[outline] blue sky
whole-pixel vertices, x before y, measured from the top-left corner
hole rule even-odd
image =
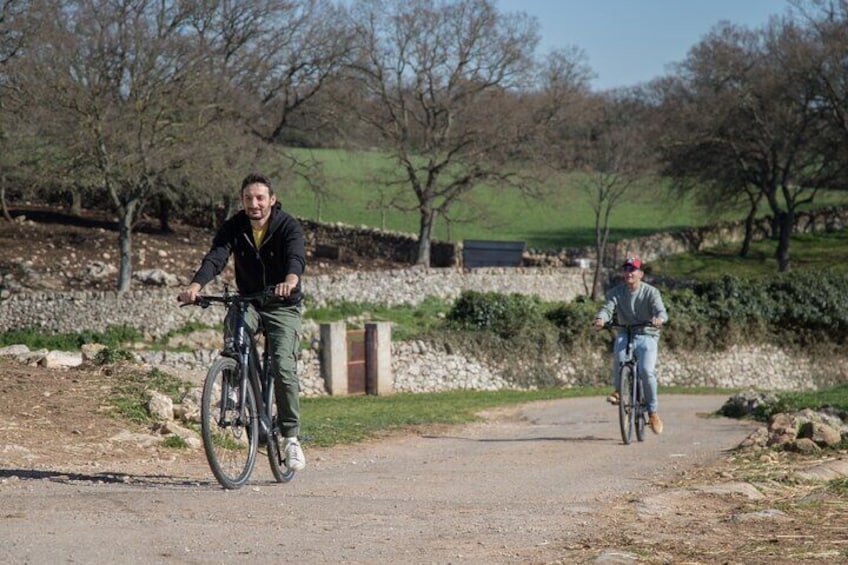
[[[789,6],[785,0],[496,0],[501,12],[525,12],[538,18],[542,36],[539,53],[544,54],[553,48],[577,46],[586,53],[589,65],[598,77],[592,82],[593,89],[600,90],[622,86],[632,86],[667,73],[667,64],[684,60],[689,49],[703,38],[715,24],[722,20],[749,27],[758,27],[768,22],[769,16],[785,14]]]

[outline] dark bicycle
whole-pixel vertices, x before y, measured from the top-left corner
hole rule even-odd
[[[220,484],[227,489],[238,489],[246,483],[252,472],[260,443],[265,445],[272,473],[278,482],[289,482],[296,473],[287,467],[280,443],[274,392],[274,378],[271,370],[270,355],[265,346],[260,357],[254,336],[247,332],[244,319],[251,302],[272,299],[274,287],[252,294],[229,293],[226,288],[223,295],[199,295],[193,304],[205,308],[212,303],[221,303],[231,312],[233,333],[226,341],[220,357],[210,367],[204,382],[201,406],[201,423],[204,448],[211,470]]]
[[[634,427],[638,441],[644,441],[645,431],[649,415],[647,401],[645,397],[644,384],[638,372],[638,361],[635,351],[633,340],[634,331],[643,328],[652,326],[651,322],[627,325],[607,325],[613,329],[626,331],[627,341],[624,360],[619,365],[619,419],[621,435],[624,444],[629,445],[632,441]]]

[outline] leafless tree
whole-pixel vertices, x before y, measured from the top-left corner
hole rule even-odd
[[[848,156],[848,82],[848,0],[809,0],[805,2],[797,0],[793,3],[800,16],[802,21],[808,25],[812,33],[811,37],[817,47],[816,58],[818,64],[813,69],[818,80],[823,103],[827,109],[833,124],[842,140],[840,144],[845,150],[846,159]]]
[[[525,123],[516,119],[514,90],[529,84],[533,67],[532,56],[538,40],[537,22],[524,14],[501,14],[489,0],[413,0],[404,3],[375,0],[359,0],[352,5],[358,47],[350,69],[351,89],[363,94],[364,107],[358,108],[358,117],[382,139],[402,170],[404,181],[414,194],[419,221],[418,264],[429,265],[431,239],[436,219],[481,183],[506,185],[515,179],[510,168],[510,152],[530,134]]]
[[[320,129],[334,119],[323,110],[325,105],[314,103],[319,94],[344,62],[351,48],[351,33],[347,25],[345,9],[328,0],[262,0],[254,2],[213,2],[195,5],[190,20],[191,29],[208,53],[208,73],[223,85],[219,96],[228,97],[216,108],[229,107],[240,123],[231,127],[231,138],[239,141],[235,144],[225,141],[226,150],[212,152],[219,156],[215,169],[241,168],[274,150],[278,151],[274,172],[266,164],[263,169],[284,177],[301,176],[319,200],[327,197],[327,187],[321,180],[321,173],[315,159],[301,159],[293,153],[283,151],[283,144],[310,136],[310,128]],[[214,188],[213,201],[224,197]],[[222,178],[232,176],[222,171]],[[243,160],[251,153],[255,158]],[[198,196],[206,198],[202,190]]]
[[[162,187],[162,178],[190,158],[203,135],[203,130],[215,117],[215,85],[203,64],[208,53],[186,33],[189,13],[182,3],[120,0],[116,1],[81,0],[39,5],[37,14],[42,43],[24,53],[18,84],[41,114],[40,121],[43,132],[72,162],[79,179],[96,179],[96,188],[103,191],[118,215],[120,258],[118,290],[128,290],[131,281],[132,229],[144,208]]]
[[[0,0],[0,151],[3,155],[0,159],[0,210],[4,219],[8,221],[12,219],[7,205],[6,194],[8,177],[7,170],[10,166],[10,156],[13,152],[14,143],[10,141],[9,132],[14,131],[15,127],[10,125],[10,115],[7,101],[10,94],[10,86],[6,67],[10,61],[18,55],[26,37],[25,27],[22,25],[23,15],[27,5],[26,0]]]
[[[611,225],[611,214],[628,196],[634,186],[649,181],[656,168],[656,161],[646,135],[648,128],[644,119],[646,110],[636,92],[614,91],[605,94],[595,118],[589,122],[584,142],[579,153],[580,169],[584,175],[581,184],[589,197],[594,214],[594,232],[596,261],[594,266],[591,293],[593,299],[601,298],[603,287],[602,275]]]
[[[343,33],[343,11],[327,0],[278,0],[188,3],[166,0],[64,0],[29,3],[28,20],[38,23],[38,43],[23,51],[12,78],[22,103],[17,116],[28,121],[30,140],[41,139],[50,143],[49,171],[59,180],[65,170],[73,175],[65,187],[100,189],[118,216],[120,257],[118,290],[127,290],[131,281],[132,229],[150,203],[158,204],[160,220],[166,223],[173,202],[204,202],[211,208],[216,200],[231,204],[237,180],[261,161],[281,163],[268,154],[284,138],[291,114],[302,110],[339,63],[348,46],[350,36]],[[295,163],[305,172],[310,163]]]
[[[692,49],[681,67],[679,77],[666,92],[669,104],[663,114],[670,118],[663,147],[668,173],[678,178],[699,180],[702,186],[718,190],[713,193],[714,198],[728,198],[726,188],[753,191],[752,208],[762,198],[771,209],[777,242],[775,256],[780,272],[790,269],[790,239],[799,207],[812,202],[820,189],[833,187],[845,175],[845,163],[840,146],[834,140],[817,83],[815,69],[820,63],[815,42],[807,28],[788,18],[773,20],[761,29],[749,30],[728,24],[721,25]]]

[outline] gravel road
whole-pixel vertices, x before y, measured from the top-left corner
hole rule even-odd
[[[623,446],[618,433],[617,412],[599,397],[551,401],[525,405],[481,423],[422,435],[397,437],[361,445],[322,449],[305,447],[309,466],[289,484],[274,484],[264,458],[259,459],[251,481],[239,491],[223,491],[214,481],[201,456],[186,457],[163,466],[115,468],[97,473],[0,469],[0,561],[7,563],[275,563],[294,561],[301,563],[553,563],[586,533],[607,523],[606,509],[622,497],[645,496],[656,490],[660,481],[674,478],[689,469],[715,462],[754,429],[751,423],[705,416],[719,408],[727,396],[661,396],[665,433],[659,436],[650,433],[644,443]]]

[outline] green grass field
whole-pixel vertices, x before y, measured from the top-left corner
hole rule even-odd
[[[768,240],[753,242],[750,254],[746,258],[738,257],[739,245],[728,245],[708,250],[698,254],[685,254],[669,257],[652,265],[652,274],[698,280],[713,279],[728,274],[741,278],[758,278],[774,275],[777,271],[777,262],[774,255],[776,242]],[[848,231],[843,230],[819,234],[806,234],[794,236],[790,243],[791,271],[808,271],[829,268],[848,274]]]
[[[469,199],[452,209],[453,218],[450,224],[443,218],[439,219],[435,229],[436,239],[451,241],[466,239],[522,240],[531,248],[546,249],[588,246],[592,244],[594,217],[589,196],[580,186],[578,175],[565,175],[543,187],[544,199],[526,197],[514,190],[503,190],[482,186],[472,192]],[[353,153],[337,150],[304,150],[298,152],[302,159],[311,157],[322,163],[329,195],[319,202],[304,181],[296,182],[294,190],[284,194],[285,205],[290,211],[304,218],[355,225],[364,225],[415,234],[418,230],[419,220],[417,212],[400,210],[380,203],[398,200],[408,209],[414,206],[414,198],[408,186],[384,187],[377,179],[389,178],[389,170],[396,169],[388,156],[374,152]],[[619,239],[706,223],[705,216],[689,202],[668,198],[664,187],[642,187],[632,200],[615,209],[612,216],[612,238]]]
[[[456,241],[466,239],[516,240],[526,241],[529,248],[552,249],[591,246],[594,242],[594,216],[589,195],[581,186],[581,175],[567,174],[550,180],[540,189],[545,197],[538,199],[526,197],[517,192],[482,186],[472,192],[468,200],[453,207],[451,225],[442,217],[437,222],[434,237],[439,240]],[[319,150],[291,150],[300,160],[313,159],[321,163],[327,195],[319,202],[303,180],[295,182],[292,190],[284,191],[281,197],[286,208],[300,217],[356,225],[363,225],[416,234],[419,226],[418,213],[413,210],[403,211],[385,204],[393,200],[399,201],[408,209],[414,208],[414,199],[408,184],[386,187],[382,181],[397,173],[397,165],[385,154],[377,152],[353,152],[331,149]],[[666,185],[643,185],[633,189],[629,199],[614,207],[610,224],[612,241],[693,226],[706,225],[716,221],[742,219],[743,211],[718,218],[709,216],[689,199],[670,194]],[[848,192],[825,195],[819,200],[821,204],[848,204]]]

